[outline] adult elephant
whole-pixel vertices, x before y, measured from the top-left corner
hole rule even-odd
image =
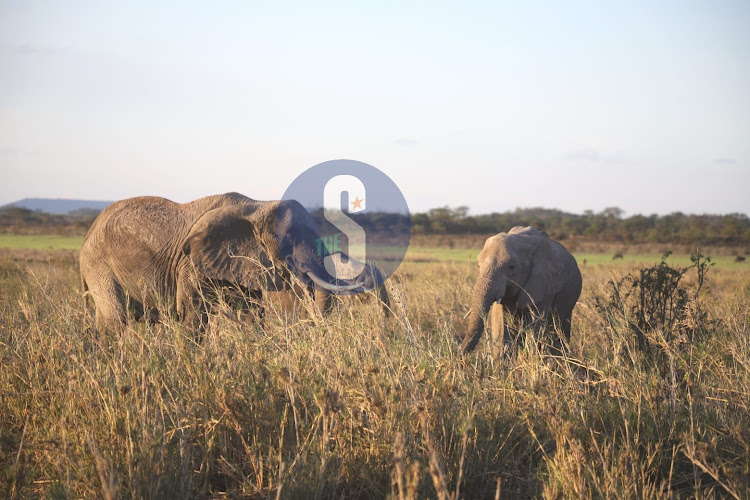
[[[328,294],[361,289],[362,283],[341,284],[329,278],[318,250],[318,233],[314,220],[297,201],[256,201],[235,192],[202,198],[189,203],[179,204],[160,197],[137,197],[114,203],[101,212],[86,235],[80,254],[80,265],[83,290],[92,296],[96,307],[96,324],[98,328],[122,328],[126,323],[128,305],[136,312],[152,315],[161,308],[175,312],[180,320],[196,328],[206,317],[205,293],[218,287],[232,287],[257,300],[265,290],[280,290],[292,283],[291,270],[307,288],[316,290],[316,302],[325,304]]]
[[[536,335],[543,330],[553,330],[556,324],[569,342],[572,312],[581,293],[582,279],[576,260],[564,247],[533,227],[515,227],[508,232],[500,233],[487,239],[483,249],[478,256],[479,276],[474,288],[468,328],[463,340],[462,347],[465,352],[472,351],[476,346],[484,330],[484,319],[489,313],[494,355],[498,356],[510,337],[504,318],[504,311],[533,324]],[[563,346],[559,335],[553,331],[552,351],[559,354]]]

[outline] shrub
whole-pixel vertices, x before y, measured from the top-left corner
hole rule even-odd
[[[700,336],[708,333],[710,324],[706,314],[700,307],[699,295],[709,269],[713,265],[710,257],[697,252],[691,256],[692,265],[685,267],[675,267],[666,262],[672,252],[668,250],[663,253],[660,263],[653,266],[640,269],[637,273],[630,273],[619,279],[612,278],[608,281],[606,294],[595,296],[595,306],[610,325],[619,324],[625,325],[634,333],[638,348],[645,357],[647,364],[662,365],[662,355],[675,349],[679,350],[696,342]],[[691,269],[696,269],[697,277],[695,288],[691,291],[682,280]]]

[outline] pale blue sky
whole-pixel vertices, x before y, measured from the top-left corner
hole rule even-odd
[[[575,212],[618,205],[629,214],[750,212],[750,1],[729,1],[417,2],[192,2],[14,1],[0,0],[0,204],[26,197],[116,199],[151,193],[182,201],[217,192],[238,191],[258,199],[276,199],[302,170],[329,159],[349,158],[370,163],[385,172],[400,186],[413,212],[444,205],[469,205],[474,214],[540,205]]]

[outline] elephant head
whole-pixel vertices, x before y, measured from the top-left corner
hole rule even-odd
[[[479,276],[473,291],[471,311],[467,330],[462,343],[463,351],[468,352],[475,348],[484,330],[484,320],[494,303],[499,303],[499,319],[492,324],[493,337],[503,335],[502,308],[513,314],[520,312],[543,316],[552,308],[564,302],[566,307],[570,300],[558,301],[558,296],[567,295],[573,296],[570,310],[561,311],[569,316],[580,292],[580,274],[573,258],[561,245],[549,239],[547,235],[531,227],[517,227],[506,233],[501,233],[487,239],[483,248],[478,256]],[[575,280],[577,272],[577,290]]]
[[[183,252],[193,264],[201,279],[222,281],[239,284],[250,290],[281,290],[288,283],[291,271],[307,286],[333,293],[340,293],[360,287],[362,283],[340,284],[328,278],[317,244],[318,233],[314,221],[303,207],[297,201],[278,201],[228,206],[209,211],[194,224],[183,246]]]

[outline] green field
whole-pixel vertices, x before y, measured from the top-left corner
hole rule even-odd
[[[38,235],[0,234],[0,248],[46,250],[79,249],[83,241],[83,236]]]
[[[0,234],[0,249],[5,248],[15,250],[78,250],[83,242],[83,236],[34,235]],[[625,254],[623,259],[613,260],[610,252],[576,252],[575,256],[580,266],[600,266],[615,268],[629,268],[658,263],[661,258],[661,253],[655,252],[647,253]],[[438,262],[475,262],[481,248],[466,249],[462,248],[428,247],[413,247],[409,248],[406,258],[407,261],[419,263]],[[748,264],[735,262],[733,256],[713,256],[712,261],[716,267],[729,270],[738,270],[746,268]],[[673,254],[669,259],[670,264],[678,266],[690,266],[690,256],[686,254]]]
[[[0,249],[4,248],[15,250],[79,250],[83,241],[83,236],[34,235],[0,234]],[[630,268],[658,263],[661,258],[661,253],[655,252],[646,253],[626,254],[623,259],[613,260],[610,252],[576,252],[575,256],[580,266],[602,266],[610,268]],[[472,248],[418,247],[411,246],[405,260],[417,263],[440,262],[475,262],[481,248]],[[733,256],[712,256],[712,261],[716,267],[729,270],[738,270],[747,268],[748,264],[735,262]],[[670,256],[668,261],[671,265],[680,266],[690,266],[690,255],[677,253]]]
[[[632,254],[626,254],[623,259],[613,260],[612,253],[581,252],[574,254],[580,266],[601,266],[615,268],[630,268],[647,265],[652,265],[660,262],[662,254],[657,252]],[[436,262],[474,262],[481,249],[457,249],[441,248],[413,247],[408,250],[406,260],[419,263]],[[711,258],[716,267],[729,270],[745,269],[749,264],[735,262],[733,256],[716,256]],[[668,258],[669,264],[677,266],[689,266],[691,263],[689,255],[675,253]]]

